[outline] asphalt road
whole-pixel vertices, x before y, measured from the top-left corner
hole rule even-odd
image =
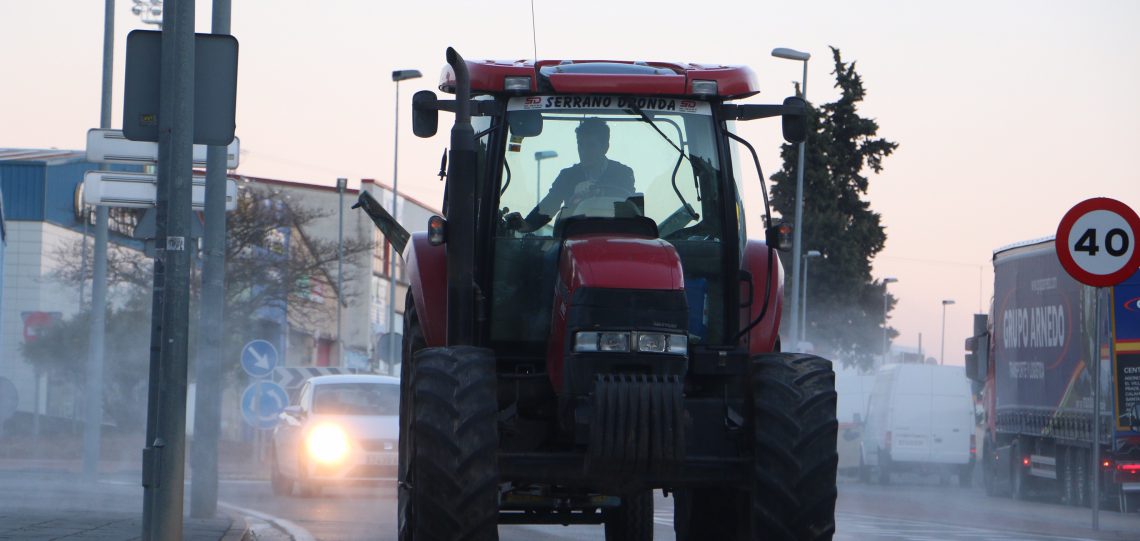
[[[841,479],[837,516],[837,541],[922,541],[937,540],[1052,541],[1140,539],[1140,515],[1123,516],[1116,512],[1102,511],[1100,532],[1090,530],[1090,510],[1043,502],[1021,502],[985,496],[981,490],[939,485],[937,480],[903,476],[890,486],[866,485],[847,479]],[[225,502],[284,519],[320,541],[395,540],[395,487],[328,489],[320,498],[275,497],[265,481],[222,482],[220,498]],[[600,526],[501,526],[499,535],[503,541],[556,540],[592,540],[604,537]],[[655,540],[673,540],[672,498],[663,498],[658,491],[655,501]]]

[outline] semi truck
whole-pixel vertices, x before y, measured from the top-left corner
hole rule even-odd
[[[1114,288],[1096,288],[1080,284],[1062,269],[1052,237],[1002,247],[993,252],[994,293],[989,314],[975,314],[974,335],[966,340],[966,374],[981,387],[985,414],[982,453],[983,480],[987,495],[1052,499],[1077,506],[1092,504],[1094,476],[1099,476],[1099,499],[1107,505],[1118,505],[1123,512],[1135,511],[1140,499],[1140,305],[1140,271]],[[1094,390],[1097,378],[1099,372],[1100,419],[1094,423]],[[1093,469],[1093,452],[1098,447],[1100,459]]]

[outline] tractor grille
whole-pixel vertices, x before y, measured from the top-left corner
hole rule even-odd
[[[665,376],[622,374],[597,375],[593,395],[587,467],[597,470],[619,470],[623,473],[662,472],[672,469],[685,459],[683,380],[681,376]]]

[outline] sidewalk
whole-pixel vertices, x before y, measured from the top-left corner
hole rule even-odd
[[[0,472],[0,540],[42,541],[61,539],[90,541],[97,540],[116,541],[142,539],[142,487],[124,481],[86,483],[73,476],[53,474]],[[245,517],[231,516],[220,508],[216,517],[211,519],[184,518],[183,539],[187,541],[240,541],[247,538],[247,523]]]

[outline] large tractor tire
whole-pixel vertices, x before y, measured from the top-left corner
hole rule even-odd
[[[838,460],[835,379],[830,361],[812,355],[773,353],[755,356],[751,362],[751,374],[753,411],[754,461],[751,501],[751,520],[752,538],[772,540],[805,541],[830,540],[835,532],[834,510],[837,496],[836,481]]]
[[[495,454],[498,447],[495,358],[491,350],[465,346],[454,347],[421,349],[409,362],[405,359],[402,373],[410,379],[402,381],[400,477],[398,521],[400,541],[446,541],[450,540],[497,541],[498,503],[498,474]],[[406,341],[411,349],[415,343],[415,334],[408,334]]]
[[[652,541],[654,520],[653,511],[653,490],[644,490],[625,497],[619,507],[607,510],[604,515],[604,521],[605,541]]]

